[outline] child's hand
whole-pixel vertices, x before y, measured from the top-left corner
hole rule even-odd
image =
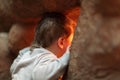
[[[72,46],[68,46],[65,53],[70,53],[70,47]]]

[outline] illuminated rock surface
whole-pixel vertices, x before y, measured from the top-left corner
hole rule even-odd
[[[14,24],[10,30],[9,34],[8,38],[9,36],[8,40],[8,44],[9,48],[13,54],[14,53],[16,56],[18,53],[18,51],[28,46],[30,46],[33,40],[34,36],[35,25],[26,25],[18,24]]]

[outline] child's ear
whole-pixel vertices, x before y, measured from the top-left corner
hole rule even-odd
[[[58,45],[62,50],[64,47],[64,40],[66,40],[62,37],[61,36],[58,40]]]

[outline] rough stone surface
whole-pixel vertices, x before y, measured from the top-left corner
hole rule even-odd
[[[12,60],[12,59],[9,54],[8,45],[8,33],[5,33],[1,32],[0,35],[0,80],[11,80],[10,73],[10,71],[9,71]]]
[[[9,34],[8,43],[8,44],[10,51],[16,55],[17,55],[19,50],[21,50],[21,49],[26,47],[32,44],[30,43],[33,41],[35,28],[37,26],[33,25],[29,25],[19,24],[14,24],[10,30]]]
[[[69,67],[68,72],[68,78],[65,80],[120,80],[120,9],[120,1],[118,0],[82,0],[81,16],[79,18],[78,26],[77,26],[73,42],[71,52],[71,58]]]
[[[9,15],[13,17],[14,19],[24,22],[30,22],[30,21],[32,22],[38,20],[39,20],[40,15],[45,12],[49,12],[47,11],[51,12],[52,11],[63,12],[74,7],[78,6],[79,4],[79,0],[33,0],[35,1],[31,0],[0,0],[0,9],[3,14]]]

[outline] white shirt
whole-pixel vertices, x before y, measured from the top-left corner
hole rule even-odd
[[[70,56],[69,52],[66,52],[61,58],[57,58],[53,53],[43,48],[37,48],[32,51],[32,52],[28,49],[30,48],[26,48],[22,50],[21,50],[18,56],[14,61],[10,69],[11,71],[12,76],[12,80],[57,80],[64,72],[66,66],[67,66],[69,59],[69,54]]]

